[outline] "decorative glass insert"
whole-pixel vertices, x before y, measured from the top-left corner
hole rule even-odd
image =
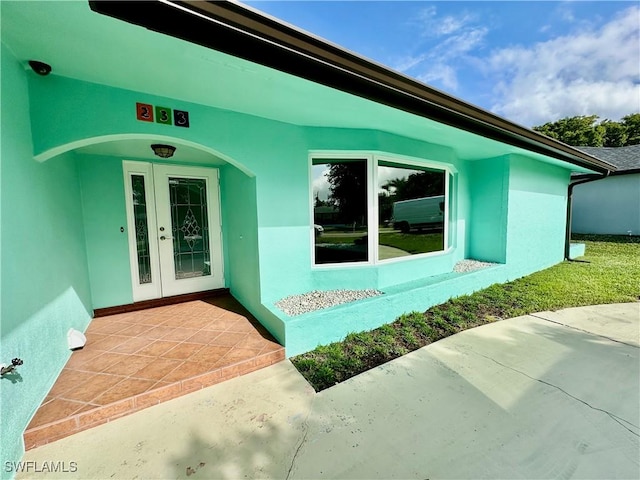
[[[368,248],[367,161],[363,159],[348,159],[326,160],[318,159],[313,161],[312,167],[314,204],[315,264],[324,264],[358,262],[368,262]]]
[[[378,161],[378,258],[382,260],[444,250],[445,194],[445,172],[441,170],[423,168]]]
[[[169,187],[175,273],[176,280],[212,275],[209,246],[209,234],[206,180],[190,178],[169,178]]]
[[[147,210],[145,188],[145,177],[142,175],[131,175],[131,180],[136,240],[137,255],[139,279],[139,284],[147,284],[152,282],[150,252],[149,243]]]

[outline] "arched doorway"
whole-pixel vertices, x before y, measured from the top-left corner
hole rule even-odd
[[[224,204],[237,202],[232,183],[221,196],[221,184],[228,177],[252,179],[253,174],[226,156],[205,146],[175,138],[133,134],[91,138],[62,148],[66,151],[72,151],[76,160],[80,183],[89,275],[94,309],[116,307],[141,301],[232,286],[229,271],[224,264],[225,259],[232,265],[238,255],[230,255],[225,249],[227,231],[222,230],[222,216],[234,213],[235,209]],[[150,146],[157,143],[167,144],[177,148],[169,158],[159,158]],[[225,230],[234,231],[231,221]]]

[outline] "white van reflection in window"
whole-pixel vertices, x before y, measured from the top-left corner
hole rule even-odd
[[[393,213],[392,220],[394,229],[407,233],[412,229],[435,229],[442,228],[444,220],[444,195],[436,195],[438,196],[425,197],[408,200],[399,201],[393,203]]]

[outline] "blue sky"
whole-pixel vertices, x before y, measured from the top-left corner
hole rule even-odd
[[[601,1],[597,2],[534,2],[374,1],[249,1],[244,3],[417,79],[457,97],[529,127],[568,116],[595,114],[617,121],[626,114],[640,112],[640,7],[638,2]]]

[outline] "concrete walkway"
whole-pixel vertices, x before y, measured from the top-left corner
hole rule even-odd
[[[35,462],[26,478],[189,478],[193,479],[286,478],[640,478],[640,357],[640,303],[567,309],[510,319],[463,332],[405,356],[316,395],[288,361],[194,393],[27,452],[23,460]],[[76,473],[33,474],[48,461],[75,465]]]

